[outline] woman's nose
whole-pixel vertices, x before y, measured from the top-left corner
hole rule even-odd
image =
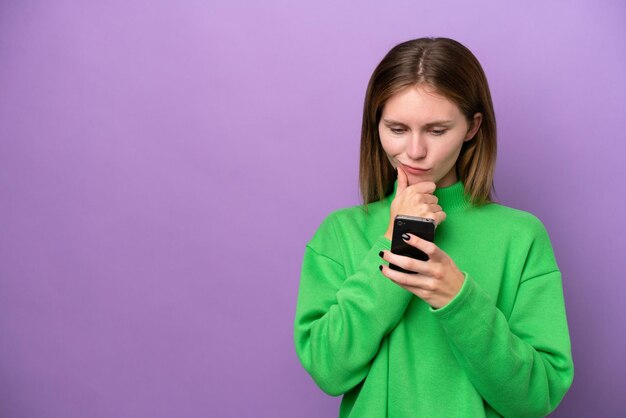
[[[412,135],[408,142],[406,151],[408,156],[413,159],[417,160],[423,158],[426,154],[426,148],[424,140],[419,133]]]

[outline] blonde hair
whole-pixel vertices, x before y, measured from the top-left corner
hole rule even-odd
[[[470,124],[476,111],[482,113],[482,122],[475,136],[470,140],[463,143],[456,165],[457,177],[462,181],[473,204],[479,206],[493,201],[491,191],[495,189],[493,183],[497,151],[496,142],[496,123],[490,91],[485,74],[477,58],[463,45],[453,39],[428,37],[411,40],[398,44],[389,51],[375,69],[368,83],[364,104],[361,136],[359,185],[366,213],[368,203],[380,200],[392,193],[397,174],[387,157],[380,141],[378,128],[383,106],[390,97],[405,87],[425,83],[456,104]]]

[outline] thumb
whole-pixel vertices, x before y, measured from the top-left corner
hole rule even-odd
[[[398,163],[397,170],[397,176],[398,182],[397,186],[396,195],[398,195],[405,190],[408,186],[408,177],[404,171],[400,166]]]

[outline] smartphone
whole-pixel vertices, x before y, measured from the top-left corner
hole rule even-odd
[[[421,260],[426,261],[430,258],[424,252],[406,243],[402,238],[402,234],[407,232],[418,236],[423,239],[434,242],[435,224],[434,219],[403,215],[397,215],[394,220],[394,225],[392,239],[391,252],[397,254]],[[389,262],[389,268],[402,272],[412,274],[418,274],[414,272],[406,270]]]

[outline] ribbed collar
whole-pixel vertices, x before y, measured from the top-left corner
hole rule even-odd
[[[468,194],[465,193],[464,184],[460,180],[449,186],[441,188],[436,188],[433,194],[438,197],[438,203],[442,208],[444,212],[448,213],[466,209],[472,206],[471,200]],[[387,198],[390,204],[393,200],[396,193],[398,180],[395,180],[393,192]]]

